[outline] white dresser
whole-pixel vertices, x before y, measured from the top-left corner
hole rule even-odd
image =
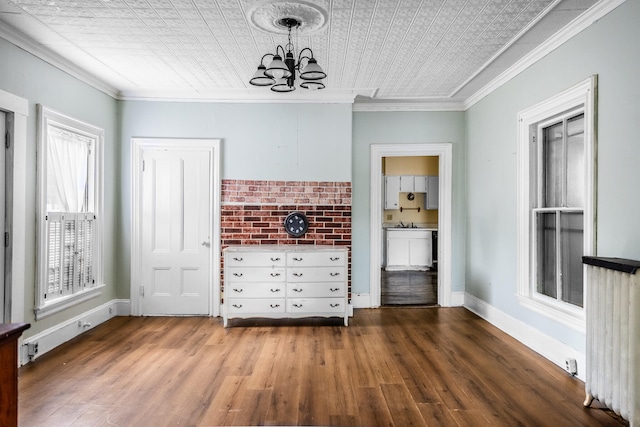
[[[342,247],[310,245],[248,245],[244,246],[229,246],[223,250],[224,262],[224,326],[228,326],[228,319],[257,317],[268,318],[337,317],[344,317],[344,326],[348,326],[348,249]]]

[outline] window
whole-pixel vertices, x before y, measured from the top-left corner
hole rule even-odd
[[[103,130],[60,114],[39,105],[39,141],[38,164],[39,177],[38,244],[38,273],[36,318],[41,318],[59,311],[79,302],[98,295],[101,287],[102,195],[101,159],[104,134]]]
[[[550,317],[584,331],[584,268],[581,256],[595,254],[594,224],[595,160],[594,110],[596,82],[595,77],[570,89],[519,114],[518,167],[518,293],[521,303]]]

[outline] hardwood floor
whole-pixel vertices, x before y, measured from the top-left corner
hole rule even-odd
[[[341,319],[307,319],[295,321],[235,320],[227,330],[218,318],[177,318],[121,317],[110,320],[22,367],[19,373],[19,421],[21,426],[120,426],[219,425],[456,426],[625,426],[608,410],[583,408],[584,384],[464,308],[401,308],[357,309],[349,327],[341,327]]]
[[[381,305],[437,305],[438,301],[437,290],[437,271],[387,271],[381,268]]]

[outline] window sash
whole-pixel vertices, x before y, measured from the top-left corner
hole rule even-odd
[[[584,212],[580,209],[533,209],[532,214],[533,231],[535,235],[532,240],[534,242],[535,266],[532,287],[535,293],[562,303],[567,303],[582,308],[584,292],[583,267],[581,262],[584,243]]]

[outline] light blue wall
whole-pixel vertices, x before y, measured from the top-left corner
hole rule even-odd
[[[352,292],[369,293],[370,267],[369,261],[370,233],[370,186],[379,184],[370,182],[370,148],[372,144],[389,144],[452,143],[453,153],[452,225],[452,291],[464,291],[465,239],[465,148],[464,120],[465,116],[463,112],[359,112],[353,114],[353,178],[352,241],[353,245],[352,258]]]
[[[27,132],[26,165],[27,169],[26,176],[26,234],[25,297],[25,321],[31,323],[31,327],[23,336],[28,337],[111,300],[116,298],[116,280],[114,260],[115,250],[115,243],[118,233],[116,229],[116,208],[119,198],[114,171],[119,160],[117,130],[117,104],[115,100],[0,38],[0,89],[29,100],[29,112]],[[104,279],[107,286],[101,296],[36,322],[34,316],[36,261],[36,161],[36,104],[42,104],[62,113],[105,129],[104,164],[106,172],[104,183],[105,221],[104,263]]]
[[[466,291],[506,313],[579,350],[584,351],[584,335],[549,320],[520,306],[516,298],[516,147],[517,113],[596,74],[599,78],[598,105],[597,255],[640,259],[640,198],[636,195],[640,179],[640,85],[636,82],[640,71],[640,51],[636,41],[640,39],[640,1],[627,1],[615,10],[475,105],[467,111],[467,254]]]
[[[121,101],[120,106],[122,149],[120,156],[120,177],[122,232],[118,262],[121,267],[119,271],[119,296],[124,298],[129,296],[131,215],[130,194],[131,186],[131,137],[217,138],[221,138],[221,179],[317,181],[351,181],[351,154],[352,116],[350,104],[300,104],[280,103],[272,104],[149,102]]]

